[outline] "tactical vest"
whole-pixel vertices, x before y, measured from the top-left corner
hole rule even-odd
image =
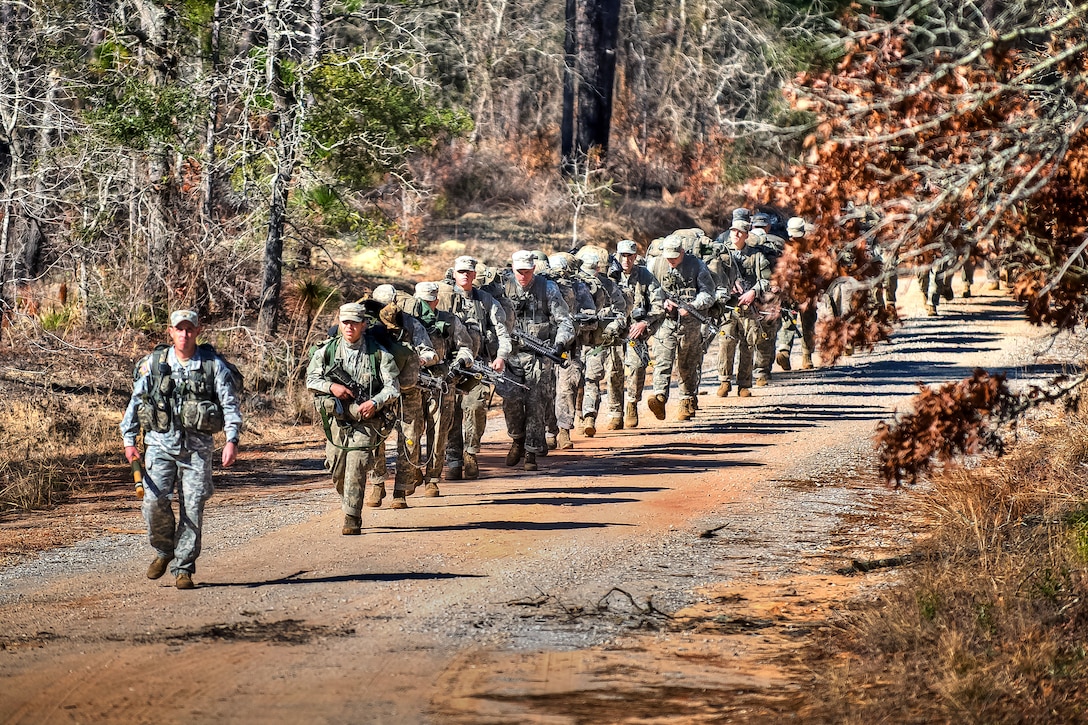
[[[550,340],[554,335],[555,331],[551,321],[550,308],[547,293],[548,280],[541,276],[534,276],[529,288],[524,290],[512,274],[511,275],[504,280],[504,290],[513,307],[515,318],[514,326],[519,330],[544,340]]]
[[[450,313],[458,317],[465,325],[469,335],[472,339],[474,349],[480,351],[487,349],[484,343],[487,332],[491,328],[489,312],[485,303],[474,288],[468,297],[461,295],[452,285],[440,284],[438,295],[438,310]]]
[[[224,429],[224,415],[215,384],[215,362],[220,359],[230,373],[235,389],[241,392],[244,381],[238,368],[220,356],[209,343],[197,346],[202,361],[198,369],[175,375],[168,361],[170,345],[162,344],[155,347],[148,359],[148,385],[137,406],[137,417],[144,432],[164,433],[171,429],[172,424],[179,429],[207,434],[213,434]],[[134,379],[139,379],[139,365],[134,374]]]

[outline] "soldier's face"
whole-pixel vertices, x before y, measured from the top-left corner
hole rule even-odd
[[[677,268],[680,264],[684,256],[683,250],[681,250],[679,254],[674,258],[666,258],[667,261],[672,268]]]
[[[731,232],[731,238],[734,245],[737,249],[743,249],[746,245],[746,241],[749,233],[737,229],[733,229]]]
[[[636,255],[632,254],[621,254],[617,257],[622,270],[629,273],[635,267],[636,259]]]
[[[463,271],[456,271],[454,274],[454,279],[458,287],[467,290],[471,289],[476,278],[477,274],[475,270],[467,270]]]
[[[342,335],[346,341],[353,344],[361,338],[366,328],[366,321],[350,321],[342,320],[340,323],[340,330]]]
[[[520,269],[518,270],[514,270],[514,274],[518,284],[524,287],[528,285],[532,282],[534,275],[534,269]]]
[[[187,359],[191,357],[195,351],[197,337],[201,328],[193,326],[191,322],[183,321],[176,327],[168,327],[168,333],[177,354]]]

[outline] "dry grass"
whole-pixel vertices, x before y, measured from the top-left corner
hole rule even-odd
[[[813,666],[820,686],[807,712],[811,720],[843,723],[908,722],[1025,723],[1084,722],[1088,719],[1088,506],[1088,418],[1079,417],[1040,424],[1041,435],[987,468],[951,471],[936,480],[926,502],[937,526],[923,547],[928,556],[924,563],[908,570],[905,581],[875,605],[853,610],[824,642]]]

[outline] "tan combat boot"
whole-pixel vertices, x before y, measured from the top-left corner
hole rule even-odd
[[[479,475],[478,465],[476,455],[468,452],[464,453],[463,470],[462,474],[464,479],[477,479]]]
[[[573,448],[573,444],[570,438],[570,431],[566,429],[559,429],[557,436],[557,449],[562,450],[568,450]]]
[[[738,397],[747,398],[752,396],[751,392],[749,388],[738,388]]]
[[[345,514],[344,523],[342,529],[342,535],[348,536],[351,535],[361,535],[361,517]]]
[[[524,439],[514,439],[511,443],[508,453],[505,460],[506,465],[511,467],[517,465],[522,459],[524,455]]]
[[[192,579],[192,575],[186,571],[180,571],[176,577],[175,585],[178,590],[190,590],[195,588],[195,585]]]
[[[790,357],[789,353],[784,350],[777,352],[775,361],[783,371],[791,371]]]
[[[384,484],[370,484],[365,496],[364,503],[365,506],[375,508],[381,507],[384,498],[386,494]]]
[[[147,579],[156,580],[163,576],[166,571],[171,560],[171,558],[157,556],[149,566],[147,573]]]
[[[425,484],[424,491],[424,496],[430,498],[438,497],[441,495],[439,489],[437,479],[432,479]]]
[[[933,317],[937,316],[937,311],[935,307],[931,304],[926,304],[925,309],[927,316]]]
[[[761,387],[768,386],[769,382],[768,378],[764,377],[760,377],[755,380],[755,387]]]
[[[406,499],[405,492],[399,492],[395,491],[392,500],[390,508],[393,509],[405,509],[409,508]]]
[[[617,430],[621,430],[623,427],[623,418],[618,415],[614,415],[610,417],[605,429],[612,431]]]
[[[595,417],[593,416],[587,416],[583,418],[583,433],[586,437],[590,438],[594,437],[596,432]]]
[[[557,448],[558,443],[556,434],[550,433],[545,433],[545,441],[547,449],[553,450]]]
[[[721,382],[718,388],[716,393],[717,397],[727,397],[732,388],[731,384],[728,380]]]
[[[666,401],[665,394],[658,393],[653,395],[648,399],[647,404],[650,410],[658,420],[665,420]]]
[[[638,419],[637,403],[630,402],[626,404],[624,420],[624,427],[628,429],[634,429],[638,427],[639,420]]]
[[[811,354],[807,353],[803,353],[802,357],[802,361],[801,370],[810,370],[814,368],[813,360]]]
[[[530,452],[526,452],[525,455],[524,470],[529,471],[538,471],[538,466],[536,460],[536,454]]]
[[[694,417],[695,411],[692,399],[684,398],[680,402],[677,418],[680,421],[684,421],[689,420]]]

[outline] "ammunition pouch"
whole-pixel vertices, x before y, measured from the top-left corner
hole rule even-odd
[[[224,427],[224,418],[221,406],[213,400],[189,399],[182,402],[179,410],[180,418],[180,427],[189,430],[207,434],[212,434],[222,431]]]
[[[145,395],[137,407],[137,417],[143,431],[148,432],[164,433],[170,429],[171,419],[170,410],[167,401],[153,398]]]

